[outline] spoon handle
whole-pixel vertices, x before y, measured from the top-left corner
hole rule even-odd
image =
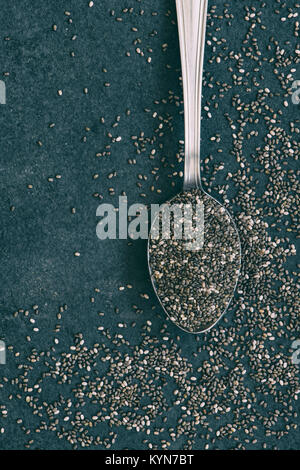
[[[206,22],[208,0],[176,0],[179,37],[181,56],[182,74],[184,98],[185,142],[185,159],[184,182],[184,189],[201,188],[200,161],[200,141],[201,119],[202,80],[203,76],[203,64],[205,44]]]

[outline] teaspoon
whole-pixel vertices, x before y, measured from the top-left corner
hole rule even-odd
[[[181,58],[184,101],[185,144],[184,186],[182,192],[164,204],[153,221],[148,240],[148,265],[153,286],[161,305],[168,316],[177,326],[189,333],[203,333],[215,326],[226,311],[234,294],[240,272],[241,260],[241,248],[239,235],[235,224],[227,210],[215,199],[204,191],[201,184],[200,165],[200,140],[203,67],[208,0],[176,0],[177,15]],[[172,229],[156,230],[164,220],[164,216],[175,207],[179,208],[185,216],[185,207],[192,207],[191,233],[200,235],[198,245],[187,243],[186,228],[185,224],[183,238],[176,236],[175,217]],[[196,232],[192,230],[196,223]]]

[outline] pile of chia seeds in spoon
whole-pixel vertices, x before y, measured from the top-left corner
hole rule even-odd
[[[240,243],[237,231],[226,209],[214,199],[207,195],[201,190],[194,189],[180,194],[167,203],[158,216],[160,220],[160,228],[157,238],[152,231],[149,238],[149,262],[154,286],[164,308],[172,321],[185,330],[195,333],[203,331],[214,325],[226,309],[233,295],[240,269]],[[176,235],[176,228],[182,221],[173,220],[169,226],[164,226],[163,221],[164,211],[175,205],[181,208],[184,214],[184,206],[190,204],[193,208],[193,229],[204,229],[204,236],[202,246],[199,245],[198,249],[191,249],[192,244],[187,242],[187,233],[183,231],[183,236],[179,239]],[[203,206],[204,227],[201,223],[202,214],[198,214],[196,207]],[[195,233],[195,244],[198,237]]]

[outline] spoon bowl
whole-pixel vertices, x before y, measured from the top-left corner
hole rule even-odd
[[[167,316],[179,327],[186,332],[199,334],[208,331],[217,323],[227,310],[236,287],[241,267],[241,251],[239,234],[233,220],[227,210],[215,199],[200,189],[195,189],[178,194],[164,205],[153,221],[148,241],[148,264],[153,287]],[[164,225],[164,215],[175,207],[181,207],[183,215],[185,207],[193,207],[193,226],[191,235],[182,230],[183,238],[176,237],[176,222],[174,216],[171,224]],[[186,227],[186,219],[182,218],[184,223],[182,228]],[[202,211],[196,211],[199,206]]]

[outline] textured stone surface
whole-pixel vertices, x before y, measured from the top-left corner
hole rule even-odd
[[[251,412],[272,419],[277,408],[285,417],[290,403],[294,411],[298,405],[293,397],[299,386],[296,366],[288,378],[283,369],[285,360],[290,365],[291,343],[297,337],[299,324],[295,315],[299,291],[292,286],[288,297],[282,287],[286,282],[281,280],[270,297],[265,295],[270,276],[265,276],[264,238],[268,207],[276,213],[275,227],[268,227],[272,239],[282,227],[281,237],[288,236],[286,255],[278,252],[292,278],[296,263],[291,244],[295,242],[294,232],[287,232],[280,211],[282,200],[270,203],[262,198],[250,215],[253,219],[256,207],[264,207],[258,217],[259,242],[244,237],[244,250],[249,249],[247,278],[227,315],[213,332],[199,339],[183,333],[167,321],[153,292],[147,269],[146,242],[138,241],[129,246],[126,241],[99,241],[96,236],[96,208],[101,201],[94,193],[102,195],[104,201],[116,204],[122,191],[126,191],[130,202],[164,202],[181,190],[182,186],[183,115],[179,52],[174,2],[170,0],[150,0],[122,2],[115,0],[95,0],[91,9],[86,0],[45,2],[22,0],[1,3],[0,70],[7,89],[7,104],[0,107],[0,169],[1,187],[0,210],[1,279],[0,288],[0,337],[7,344],[7,366],[0,365],[0,430],[0,449],[34,448],[53,449],[71,448],[70,442],[50,430],[35,433],[41,422],[49,418],[44,408],[41,417],[32,413],[31,396],[37,396],[37,404],[71,398],[76,403],[72,390],[81,379],[74,376],[69,386],[58,385],[57,380],[45,378],[40,395],[10,381],[24,372],[17,364],[27,364],[32,350],[49,351],[54,363],[73,345],[75,334],[82,332],[87,348],[104,341],[110,351],[123,349],[103,340],[99,326],[110,330],[112,335],[122,332],[132,345],[139,344],[147,321],[153,322],[150,336],[158,339],[157,352],[173,341],[183,359],[185,374],[194,376],[205,399],[217,376],[204,361],[219,365],[224,383],[216,382],[217,392],[203,408],[188,399],[197,395],[197,385],[174,405],[172,379],[164,371],[158,383],[168,382],[162,392],[171,409],[163,413],[168,419],[164,425],[159,417],[151,419],[150,430],[165,427],[161,433],[151,436],[121,427],[111,429],[118,435],[112,448],[149,448],[149,443],[163,449],[167,440],[172,448],[232,448],[240,443],[250,449],[266,447],[299,448],[299,431],[291,428],[282,439],[272,434],[266,437],[264,419],[255,419],[249,437],[243,430],[249,426],[248,403],[256,396],[268,404],[267,408],[252,402]],[[270,122],[248,123],[243,142],[243,158],[238,162],[239,144],[234,143],[240,128],[237,94],[244,103],[261,98],[260,105],[270,120],[276,111],[276,125],[284,129],[296,153],[300,134],[291,133],[290,121],[299,127],[299,107],[293,105],[277,76],[292,74],[287,83],[300,78],[296,52],[295,17],[280,21],[298,10],[291,0],[281,7],[277,3],[253,1],[227,2],[233,18],[214,18],[214,24],[208,23],[208,44],[205,65],[204,104],[210,109],[203,114],[203,181],[211,184],[212,194],[222,202],[225,192],[236,219],[249,206],[232,204],[233,197],[250,189],[260,198],[270,181],[270,175],[254,172],[264,166],[252,157],[258,146],[271,145]],[[243,53],[244,65],[238,65],[236,57],[249,30],[250,36],[245,47],[255,49],[251,37],[251,23],[262,54],[275,60],[278,50],[285,49],[284,58],[291,56],[291,64],[277,66],[279,74],[274,74],[274,63],[264,62],[261,66]],[[169,431],[185,413],[184,405],[203,416],[212,429],[202,426],[200,417],[195,418],[195,444],[184,434],[171,443]],[[219,411],[220,421],[213,415],[213,401],[227,408],[233,401],[235,371],[244,369],[247,374],[239,373],[238,397],[246,396],[246,404],[238,407],[248,424],[233,428],[233,411]],[[281,403],[275,403],[270,391],[272,374],[278,366],[284,385],[276,384],[283,392]],[[29,387],[35,384],[47,368],[43,359],[31,366]],[[295,207],[296,186],[286,173],[281,188],[292,200],[290,211]],[[261,356],[258,374],[253,364],[253,340],[258,346],[266,341],[266,355]],[[284,304],[287,313],[278,313],[284,322],[285,334],[277,333],[278,321],[269,315]],[[94,431],[104,439],[111,430],[105,422],[100,422]],[[284,157],[285,169],[295,171],[299,165],[294,157]],[[94,369],[101,376],[107,376],[107,364],[99,359]],[[233,344],[225,347],[227,354],[218,348],[233,335],[233,327],[237,332]],[[245,173],[245,187],[233,184],[238,172]],[[224,1],[215,0],[216,14],[223,15]],[[84,414],[92,417],[95,412],[92,404],[86,403]],[[281,417],[271,429],[284,429],[286,424]],[[228,188],[222,188],[228,171],[236,176],[226,181]],[[60,414],[58,427],[60,433],[66,424]],[[66,304],[69,308],[58,318],[59,307]],[[145,135],[136,147],[132,136],[138,136]],[[246,85],[237,79],[249,72]],[[245,136],[253,129],[259,134],[249,139]],[[250,228],[242,217],[239,229]],[[122,8],[133,6],[134,12],[122,12]],[[139,180],[138,174],[147,175],[148,181]],[[245,11],[246,5],[262,12]],[[126,160],[134,158],[137,165],[129,165]],[[118,115],[120,119],[118,127],[112,127]],[[300,420],[289,415],[288,423]],[[267,111],[263,104],[268,104],[275,112]],[[234,131],[224,113],[229,114]],[[207,356],[210,348],[216,358]],[[95,156],[107,151],[112,155]],[[274,335],[274,339],[266,339],[266,334]],[[113,387],[119,387],[117,375]],[[116,170],[116,177],[106,178]],[[108,194],[113,186],[116,195]],[[129,284],[134,288],[118,289]]]

